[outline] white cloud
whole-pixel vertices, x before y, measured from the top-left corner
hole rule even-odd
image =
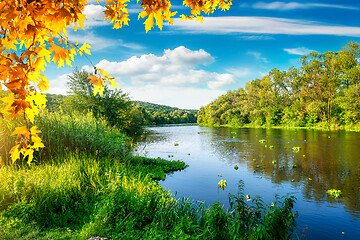
[[[236,76],[244,77],[249,74],[249,70],[245,68],[231,68],[225,73],[220,73],[207,71],[197,68],[212,63],[214,60],[210,54],[203,50],[194,51],[181,46],[172,50],[164,50],[163,54],[159,56],[152,54],[143,55],[139,57],[134,56],[124,61],[118,62],[111,62],[105,59],[99,62],[96,66],[109,72],[111,76],[116,78],[116,81],[123,92],[128,93],[131,99],[138,100],[190,109],[197,109],[207,104],[226,92],[220,88],[236,83]],[[68,74],[64,74],[50,81],[50,93],[66,94],[66,85]],[[89,72],[93,72],[93,68],[85,65],[82,69]]]
[[[308,54],[314,51],[309,49],[308,49],[304,47],[299,47],[297,48],[286,48],[283,50],[289,53],[289,54],[298,55],[303,55]]]
[[[267,3],[263,2],[258,2],[252,5],[253,8],[258,9],[279,10],[290,10],[299,9],[320,8],[331,8],[344,9],[355,10],[359,10],[359,8],[351,6],[342,5],[336,4],[329,4],[313,3],[309,3],[289,2],[283,2],[278,1],[274,2]]]
[[[175,24],[170,26],[192,33],[207,33],[218,34],[241,33],[266,34],[276,34],[299,35],[326,35],[349,36],[360,37],[360,27],[340,26],[334,26],[328,25],[318,22],[283,18],[261,17],[243,17],[231,16],[229,17],[205,17],[203,25],[202,23],[194,21],[180,21],[179,19],[175,19]]]
[[[263,57],[261,53],[253,51],[248,51],[248,54],[253,56],[257,59],[265,63],[269,63],[268,62],[267,58]]]
[[[221,88],[237,83],[236,77],[242,77],[246,76],[251,72],[246,68],[229,68],[223,73],[208,71],[200,68],[213,62],[214,58],[209,53],[204,50],[191,50],[181,46],[174,49],[166,49],[161,55],[150,54],[135,56],[123,61],[117,62],[103,59],[95,66],[109,72],[109,75],[115,78],[119,86],[124,92],[128,93],[131,99],[185,108],[197,109],[207,104],[226,92]],[[83,69],[92,73],[93,68],[89,66],[84,66]]]
[[[247,36],[239,36],[238,38],[242,40],[274,40],[275,38],[270,36],[264,35],[251,35]]]
[[[150,83],[165,86],[195,86],[206,85],[211,89],[219,88],[230,85],[236,82],[236,77],[229,73],[222,73],[210,72],[197,69],[195,68],[207,65],[214,61],[213,57],[208,53],[202,49],[195,51],[188,49],[183,46],[181,46],[172,50],[168,49],[164,51],[163,55],[159,56],[152,54],[142,55],[139,57],[134,56],[124,61],[118,62],[111,62],[105,59],[101,60],[96,66],[110,72],[110,75],[121,79],[126,78],[130,79],[132,84],[141,85]]]
[[[185,46],[181,46],[173,50],[168,49],[164,51],[164,56],[165,56],[173,63],[183,65],[194,65],[203,64],[205,65],[210,63],[214,61],[210,54],[201,49],[197,51],[193,51],[184,47]]]
[[[153,54],[142,55],[139,57],[134,56],[124,61],[120,62],[110,62],[105,59],[100,61],[97,66],[100,68],[109,69],[106,71],[111,71],[112,73],[123,77],[138,76],[149,74],[157,74],[168,75],[183,69],[189,68],[195,65],[205,65],[211,63],[213,60],[212,56],[208,53],[201,49],[197,51],[192,51],[182,46],[178,47],[173,50],[165,50],[163,56],[157,56]]]
[[[172,106],[181,108],[186,109],[198,109],[202,106],[206,105],[210,102],[216,99],[217,97],[226,93],[227,92],[223,90],[211,89],[204,89],[189,87],[168,87],[150,84],[140,86],[131,86],[123,88],[124,92],[128,93],[132,100],[137,100]]]
[[[75,42],[80,41],[78,42],[83,43],[85,42],[91,45],[91,50],[94,51],[112,47],[121,47],[128,48],[134,50],[139,50],[144,49],[144,47],[138,44],[132,43],[125,43],[123,40],[119,39],[115,39],[105,38],[98,35],[91,31],[79,31],[77,32],[70,32],[68,33],[68,37],[71,42]]]
[[[104,12],[106,9],[106,8],[100,5],[99,5],[90,4],[86,5],[84,10],[83,13],[86,17],[88,19],[84,21],[84,28],[87,29],[88,29],[95,26],[100,26],[109,25],[110,23],[110,21],[108,20],[104,20],[105,15]]]
[[[68,77],[69,73],[65,74],[63,74],[54,79],[50,80],[49,81],[49,89],[46,93],[58,94],[62,94],[65,95],[67,90],[67,88],[66,84],[68,80]]]
[[[237,68],[232,68],[234,67],[226,69],[227,72],[237,77],[245,77],[249,76],[249,74],[251,73],[250,70],[251,69],[239,67]]]

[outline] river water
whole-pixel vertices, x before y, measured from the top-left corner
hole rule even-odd
[[[182,160],[190,166],[184,170],[169,174],[165,181],[159,182],[162,186],[170,190],[177,198],[190,197],[195,201],[204,201],[208,204],[218,201],[222,202],[226,208],[228,204],[228,193],[236,194],[238,189],[238,183],[241,179],[245,185],[244,193],[253,197],[258,195],[267,203],[272,203],[275,194],[282,196],[289,193],[297,198],[294,210],[299,212],[298,220],[297,233],[300,239],[360,239],[360,133],[355,132],[284,129],[247,129],[225,128],[211,128],[194,125],[169,125],[158,127],[149,127],[144,137],[139,143],[137,154],[155,158],[159,157],[171,160]],[[327,194],[327,189],[337,189],[342,191],[342,198],[334,199]],[[227,180],[227,187],[223,190],[219,189],[217,183],[222,179]],[[237,165],[238,169],[233,168]]]

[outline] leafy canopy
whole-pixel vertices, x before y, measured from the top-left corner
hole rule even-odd
[[[49,82],[43,73],[48,63],[54,62],[58,67],[72,64],[76,55],[90,54],[90,45],[86,43],[79,46],[79,42],[74,43],[68,42],[67,27],[73,27],[76,32],[78,27],[83,29],[86,18],[83,12],[88,0],[6,0],[0,2],[0,92],[3,84],[8,90],[8,95],[0,100],[6,103],[2,113],[9,118],[16,118],[23,117],[25,125],[17,128],[13,133],[17,138],[15,145],[10,152],[13,163],[22,155],[25,159],[28,155],[28,164],[32,161],[34,150],[44,147],[38,135],[39,131],[34,125],[29,131],[30,125],[34,123],[34,117],[39,113],[39,109],[44,108],[46,101],[45,95],[38,93],[49,90]],[[178,13],[170,10],[172,4],[167,0],[138,0],[143,11],[139,14],[138,18],[145,18],[145,31],[149,31],[155,24],[161,29],[165,20],[171,24],[175,21],[171,18]],[[213,13],[215,9],[228,10],[231,4],[232,0],[184,0],[182,4],[192,9],[189,16],[182,15],[180,19],[195,19],[202,22],[203,18],[201,14]],[[115,29],[128,25],[129,19],[127,4],[131,0],[106,0],[105,19],[109,19]],[[94,75],[89,76],[90,84],[94,85],[94,94],[103,94],[105,82],[116,87],[114,79],[108,76],[108,72],[94,67],[96,71]]]

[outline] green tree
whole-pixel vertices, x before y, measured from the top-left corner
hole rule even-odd
[[[360,121],[360,48],[358,43],[350,42],[337,52],[330,51],[323,53],[313,52],[301,57],[300,61],[301,65],[299,69],[291,67],[287,72],[273,69],[264,77],[247,82],[245,88],[234,91],[230,91],[200,109],[198,122],[215,126],[227,124],[234,126],[240,126],[247,122],[258,126],[265,125],[271,126],[283,124],[289,126],[339,126],[339,124],[353,125]]]
[[[95,117],[104,117],[110,126],[115,126],[128,132],[134,131],[139,127],[137,121],[136,123],[137,118],[133,118],[132,113],[134,113],[133,108],[134,108],[127,94],[123,93],[121,90],[117,89],[112,90],[105,86],[103,94],[100,96],[98,93],[94,96],[93,89],[93,85],[90,85],[88,81],[89,73],[83,70],[75,69],[71,75],[69,75],[69,79],[67,84],[69,91],[69,96],[64,101],[65,110],[70,111],[74,110],[81,112],[91,111]]]

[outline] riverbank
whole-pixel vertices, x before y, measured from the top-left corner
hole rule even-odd
[[[343,130],[348,131],[360,132],[360,126],[358,125],[351,125],[339,126],[332,124],[320,124],[316,126],[302,127],[285,125],[277,126],[262,125],[250,124],[245,124],[240,126],[236,125],[225,124],[221,125],[200,123],[199,126],[210,127],[219,127],[240,128],[254,128],[275,129],[299,129],[312,130],[333,131]]]
[[[97,236],[113,239],[165,239],[172,238],[185,239],[194,238],[199,239],[260,238],[264,236],[270,238],[285,238],[293,233],[296,214],[292,212],[294,198],[290,197],[280,199],[268,206],[254,199],[253,206],[248,205],[244,195],[240,190],[239,195],[232,196],[232,208],[225,210],[220,202],[207,207],[204,203],[195,203],[186,198],[179,200],[173,198],[169,192],[161,187],[157,182],[165,179],[166,173],[184,169],[188,166],[182,161],[170,161],[158,158],[148,158],[130,155],[131,149],[127,143],[130,139],[122,132],[107,126],[104,121],[95,119],[90,115],[68,115],[57,113],[50,114],[46,113],[37,118],[36,124],[42,132],[42,139],[47,147],[35,156],[36,160],[29,166],[21,162],[11,165],[4,161],[0,170],[0,235],[2,239],[86,239]]]

